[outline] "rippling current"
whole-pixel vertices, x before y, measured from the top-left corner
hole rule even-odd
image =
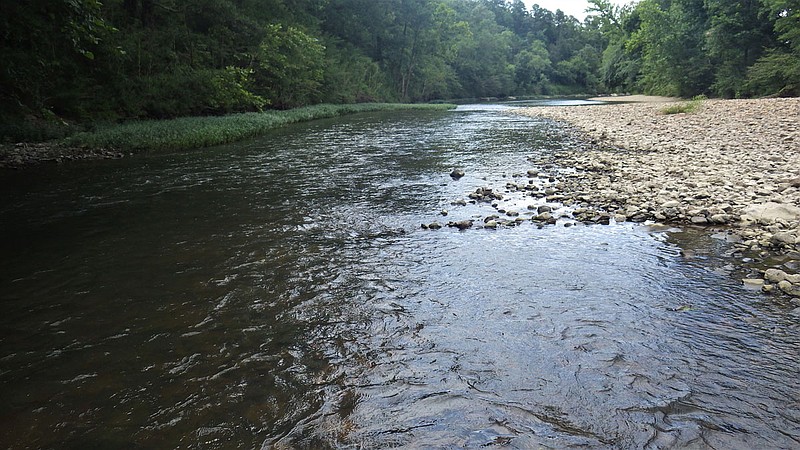
[[[455,111],[359,115],[284,128],[253,142],[186,153],[42,167],[1,175],[0,350],[0,446],[7,448],[443,448],[800,448],[800,321],[785,301],[743,288],[730,271],[737,263],[721,240],[700,231],[650,228],[628,224],[538,228],[529,222],[510,228],[427,231],[419,224],[484,217],[496,211],[489,204],[450,205],[482,185],[501,190],[516,174],[539,168],[528,160],[575,145],[556,124],[506,113],[503,107],[462,107]],[[510,192],[503,201],[526,217],[534,198]],[[463,167],[468,175],[455,181],[448,174],[453,167]]]

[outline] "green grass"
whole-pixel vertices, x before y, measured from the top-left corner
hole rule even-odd
[[[362,112],[401,110],[442,110],[451,109],[455,105],[441,104],[397,104],[370,103],[337,105],[323,104],[282,111],[269,111],[257,113],[248,113],[211,117],[191,117],[166,120],[152,120],[133,122],[106,127],[90,132],[81,132],[65,139],[62,144],[73,147],[112,149],[130,152],[159,151],[176,151],[224,144],[259,136],[272,129],[289,124]]]
[[[701,95],[695,97],[688,101],[669,106],[661,110],[662,114],[668,115],[675,114],[691,114],[697,112],[702,106],[707,97]]]

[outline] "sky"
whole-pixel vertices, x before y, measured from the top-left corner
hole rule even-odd
[[[584,11],[588,6],[588,2],[585,0],[523,0],[529,10],[533,4],[537,4],[541,7],[555,12],[559,8],[568,15],[576,16],[581,22],[586,17],[586,13]],[[619,5],[629,4],[630,0],[612,0],[612,3]]]

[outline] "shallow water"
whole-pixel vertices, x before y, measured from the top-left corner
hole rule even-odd
[[[0,446],[11,448],[155,447],[160,448],[474,448],[491,445],[525,448],[796,448],[800,445],[800,328],[789,304],[741,287],[732,274],[726,242],[698,231],[648,228],[629,224],[538,228],[529,222],[502,229],[421,230],[422,223],[484,217],[497,211],[488,204],[450,205],[483,185],[502,191],[507,182],[528,182],[515,174],[538,168],[545,176],[532,180],[545,186],[557,170],[534,166],[529,160],[574,145],[556,124],[504,113],[506,107],[468,106],[449,112],[372,114],[315,122],[278,130],[258,141],[188,153],[44,167],[1,175],[0,230],[2,234],[0,388],[5,407],[0,422]],[[530,218],[526,205],[542,202],[510,191],[500,206]],[[468,175],[456,182],[447,175],[453,167],[463,167]]]

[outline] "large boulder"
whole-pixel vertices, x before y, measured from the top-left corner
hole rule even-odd
[[[746,207],[743,211],[742,219],[764,224],[772,223],[778,219],[790,221],[800,220],[800,208],[792,205],[768,202],[767,203],[755,204]]]

